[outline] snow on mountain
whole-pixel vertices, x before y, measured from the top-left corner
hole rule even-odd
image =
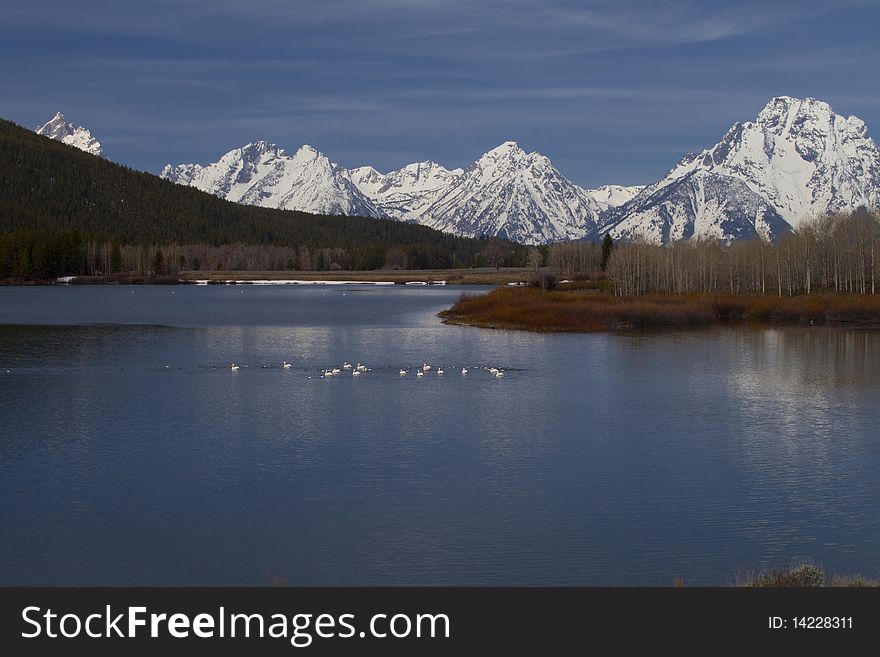
[[[514,142],[506,142],[486,153],[466,169],[447,169],[431,161],[412,164],[383,175],[371,167],[362,167],[351,171],[352,178],[360,190],[373,201],[384,215],[464,236],[496,235],[525,243],[538,243],[584,237],[595,224],[601,205],[587,192],[564,178],[543,154],[526,153]]]
[[[827,103],[810,98],[800,99],[783,96],[772,99],[761,111],[754,122],[735,123],[719,143],[697,155],[688,154],[661,180],[646,187],[630,201],[605,213],[597,234],[610,232],[613,237],[634,234],[650,235],[664,241],[679,235],[713,235],[728,240],[769,230],[767,237],[777,236],[818,215],[840,210],[853,210],[860,206],[880,208],[880,149],[869,136],[864,122],[857,117],[836,115]]]
[[[161,176],[240,203],[321,213],[390,217],[465,236],[496,235],[529,244],[611,235],[616,238],[644,238],[659,242],[708,236],[725,241],[759,235],[770,240],[796,228],[804,220],[830,211],[880,207],[880,150],[859,118],[836,115],[826,102],[782,96],[771,100],[752,122],[734,124],[719,143],[697,155],[688,154],[660,180],[648,186],[605,185],[588,191],[569,181],[540,152],[526,153],[513,142],[506,142],[484,154],[466,169],[449,169],[430,161],[414,163],[384,174],[369,165],[348,171],[307,145],[291,156],[268,142],[256,142],[230,152],[210,165],[187,164],[165,167]]]
[[[450,170],[431,161],[410,164],[398,170],[382,174],[369,165],[351,170],[351,178],[360,191],[374,202],[381,213],[387,217],[411,221],[417,221],[428,206],[457,178],[464,172],[461,168]]]
[[[61,112],[57,112],[51,120],[35,130],[36,133],[75,147],[96,156],[101,156],[103,151],[100,142],[96,140],[86,128],[69,123]]]
[[[204,166],[196,164],[166,165],[160,176],[177,183],[192,186],[225,199],[247,204],[320,213],[387,217],[425,225],[463,236],[497,235],[527,244],[582,238],[595,228],[602,205],[587,192],[563,177],[543,154],[526,153],[511,141],[491,150],[466,169],[449,169],[430,161],[414,163],[384,175],[369,165],[349,171],[330,162],[324,155],[305,145],[290,157],[278,146],[261,141],[230,151],[214,163]]]
[[[603,211],[613,207],[618,207],[629,201],[639,193],[644,187],[643,185],[633,186],[610,185],[603,185],[597,188],[585,190],[599,205]]]
[[[587,192],[569,181],[553,167],[549,159],[538,153],[525,153],[515,142],[509,141],[489,151],[461,173],[453,178],[448,186],[438,193],[435,200],[419,212],[418,222],[436,229],[465,236],[495,235],[523,243],[532,244],[582,238],[596,227],[600,206]]]
[[[327,157],[310,146],[304,145],[292,155],[287,155],[283,149],[264,141],[257,141],[228,152],[216,162],[205,166],[194,164],[167,165],[159,175],[175,183],[192,186],[227,200],[249,205],[303,211],[320,214],[334,214],[376,217],[382,216],[374,203],[358,190],[346,169],[331,162]]]
[[[657,243],[665,243],[693,238],[717,239],[723,241],[760,236],[767,240],[791,230],[789,225],[766,199],[752,190],[740,179],[700,170],[696,170],[651,192],[637,196],[621,208],[622,212],[607,231],[616,240],[640,239]]]

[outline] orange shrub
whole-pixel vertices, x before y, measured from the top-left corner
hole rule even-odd
[[[782,298],[773,296],[716,294],[651,295],[623,298],[581,289],[566,291],[544,291],[535,288],[518,287],[514,288],[499,288],[487,294],[476,296],[464,294],[454,306],[440,314],[449,322],[491,327],[551,331],[587,332],[614,329],[629,329],[706,326],[716,323],[802,324],[854,323],[880,325],[880,296],[848,294],[821,294]]]

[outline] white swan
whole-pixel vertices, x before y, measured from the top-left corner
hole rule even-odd
[[[351,373],[353,377],[357,377],[361,375],[361,373],[359,370],[355,370]]]
[[[288,361],[283,361],[282,365],[283,369],[289,369],[292,367],[291,363],[287,362]]]
[[[436,372],[438,376],[444,374],[444,371],[442,367],[438,367],[437,372]]]
[[[495,373],[495,377],[499,379],[504,377],[504,375],[503,371],[500,371],[500,370]]]
[[[420,370],[416,372],[417,377],[422,377],[424,376],[424,372]]]
[[[468,369],[466,367],[462,367],[461,369],[461,373],[462,375],[466,375],[468,373]]]
[[[405,369],[400,369],[399,374],[400,377],[406,376],[407,373]]]
[[[352,365],[346,361],[345,361],[342,366],[343,369],[351,369],[352,367]]]
[[[236,371],[240,370],[240,367],[237,365],[233,363],[230,366],[230,370],[232,371]]]
[[[428,363],[423,363],[422,369],[423,371],[427,371],[431,370],[431,365],[427,364]]]

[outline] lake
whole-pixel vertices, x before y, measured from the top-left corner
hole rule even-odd
[[[295,585],[670,585],[677,577],[695,585],[730,583],[739,572],[813,559],[835,573],[880,573],[880,332],[828,328],[722,329],[644,334],[547,335],[442,325],[435,314],[458,299],[461,288],[340,286],[78,287],[0,288],[0,585],[265,585],[274,577]],[[321,369],[362,362],[372,371],[321,378]],[[419,378],[415,369],[427,361],[434,368]],[[493,366],[504,369],[503,380],[485,370]]]

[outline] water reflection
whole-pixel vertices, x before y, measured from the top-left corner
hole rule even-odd
[[[781,565],[805,555],[834,570],[875,574],[880,566],[873,548],[880,537],[877,488],[880,358],[878,333],[831,329],[720,330],[643,335],[539,335],[442,326],[434,315],[458,296],[458,290],[340,290],[187,288],[183,304],[160,288],[138,288],[135,304],[125,288],[1,292],[0,325],[0,387],[4,433],[0,446],[0,523],[18,530],[5,533],[0,562],[0,584],[262,584],[270,571],[298,584],[666,584],[679,575],[694,583],[724,583],[742,566]],[[372,372],[320,380],[318,371],[343,361],[368,363]],[[397,371],[426,361],[447,366],[447,376],[399,377]],[[502,365],[509,375],[499,382],[481,369],[485,365]],[[83,325],[88,321],[130,321],[122,325]],[[248,366],[234,373],[223,367],[233,361]],[[38,320],[55,326],[21,326]]]
[[[877,464],[870,420],[866,419],[863,407],[874,394],[880,381],[876,367],[880,335],[873,332],[825,329],[807,330],[784,329],[739,334],[740,365],[730,378],[731,394],[741,398],[746,409],[740,457],[746,478],[749,507],[768,509],[761,518],[747,518],[766,548],[765,563],[808,557],[820,552],[830,552],[829,560],[842,570],[878,527],[876,517],[861,512],[877,498],[869,474]],[[824,523],[834,534],[814,531],[816,523]]]

